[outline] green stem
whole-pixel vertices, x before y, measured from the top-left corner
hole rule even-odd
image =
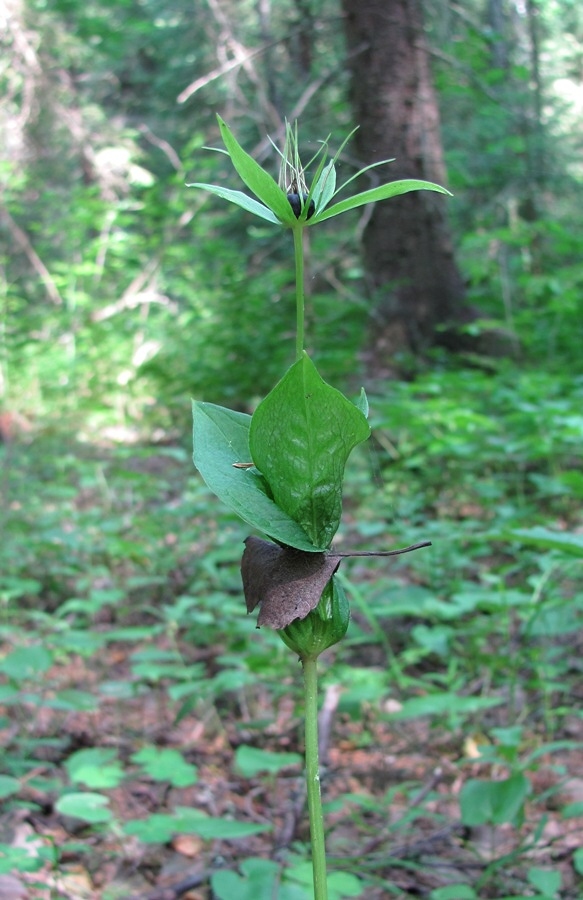
[[[321,800],[318,749],[318,712],[317,689],[317,658],[309,656],[302,659],[304,678],[305,704],[305,748],[307,795],[310,827],[314,889],[314,900],[327,900],[326,859],[323,816]]]
[[[304,266],[303,243],[303,227],[299,225],[293,228],[295,267],[296,293],[296,361],[302,358],[304,349],[304,309],[305,305],[304,296]]]

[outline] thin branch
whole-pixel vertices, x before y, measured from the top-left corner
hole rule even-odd
[[[178,174],[182,174],[184,170],[182,164],[178,155],[170,143],[154,134],[146,124],[141,124],[138,129],[150,143],[162,151],[166,156]]]
[[[238,57],[223,64],[206,75],[200,77],[193,82],[178,95],[176,99],[179,104],[184,103],[197,92],[208,84],[240,66],[243,66],[245,62],[260,54],[267,48],[264,44],[262,47],[248,52],[245,58]]]
[[[34,249],[25,231],[19,226],[5,207],[0,207],[0,217],[6,224],[15,242],[24,253],[32,267],[38,275],[42,282],[49,298],[56,305],[63,305],[63,299],[49,271]]]
[[[430,541],[426,541],[417,543],[401,549],[389,551],[368,551],[338,552],[332,552],[328,554],[330,557],[337,558],[362,557],[385,557],[394,556],[406,553],[432,545]]]
[[[348,60],[366,51],[369,46],[366,42],[357,47],[344,57],[341,64],[329,69],[307,86],[287,118],[291,122],[299,119],[315,94],[329,81],[337,75],[340,69],[344,68]],[[281,123],[278,129],[271,138],[265,138],[252,150],[251,155],[260,161],[271,147],[272,143],[281,143],[285,133],[285,123]]]
[[[130,293],[128,289],[120,299],[91,314],[91,322],[99,322],[108,319],[128,309],[134,309],[141,306],[144,307],[151,304],[157,304],[169,307],[172,311],[176,312],[178,306],[171,301],[164,295],[160,294],[153,290]]]
[[[182,214],[177,224],[158,251],[135,277],[118,300],[92,313],[91,320],[95,322],[110,318],[125,310],[156,303],[166,306],[175,312],[177,308],[177,304],[164,295],[158,293],[151,286],[162,261],[165,250],[176,236],[191,220],[195,214],[195,210],[189,210]]]

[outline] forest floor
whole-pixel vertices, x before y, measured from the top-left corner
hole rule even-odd
[[[3,839],[34,854],[44,847],[62,848],[57,858],[33,873],[0,877],[0,896],[3,900],[120,897],[136,900],[210,900],[209,877],[215,868],[235,868],[249,856],[285,860],[286,853],[309,839],[301,769],[293,764],[270,776],[241,777],[234,763],[236,747],[245,744],[276,752],[302,751],[302,732],[293,697],[282,695],[275,707],[270,690],[254,692],[253,722],[246,728],[245,702],[206,710],[206,720],[189,714],[176,724],[176,704],[169,704],[165,690],[153,690],[129,700],[99,698],[98,706],[91,712],[66,712],[24,704],[0,736],[3,746],[9,745],[17,728],[37,745],[37,766],[30,776],[55,775],[71,752],[85,748],[111,748],[127,764],[144,743],[162,748],[177,748],[198,770],[197,783],[181,789],[129,772],[121,784],[107,792],[115,822],[144,819],[182,806],[204,811],[210,815],[269,826],[265,832],[238,840],[204,840],[194,834],[175,834],[166,844],[142,842],[111,827],[99,829],[59,814],[54,808],[55,794],[25,786],[20,796],[23,805],[1,815]],[[542,754],[528,774],[535,802],[526,804],[526,818],[520,828],[508,823],[467,828],[460,822],[459,791],[468,778],[503,777],[503,769],[480,761],[478,743],[471,737],[430,726],[425,718],[392,724],[376,717],[372,709],[359,720],[334,712],[338,686],[330,685],[326,695],[328,745],[324,748],[323,795],[327,808],[328,847],[333,867],[353,872],[364,866],[374,877],[365,897],[426,896],[443,885],[478,883],[488,867],[501,868],[494,894],[491,885],[483,897],[513,896],[530,867],[550,868],[562,874],[561,898],[580,898],[580,881],[573,870],[572,857],[583,841],[583,817],[564,818],[564,805],[583,803],[583,719],[573,718],[564,724],[565,738],[581,747]],[[128,646],[111,645],[99,658],[99,668],[79,657],[47,673],[50,682],[61,690],[96,690],[101,677],[132,683]],[[200,658],[212,668],[213,660],[206,651]],[[254,722],[258,719],[268,723],[259,732]]]
[[[0,636],[0,743],[4,752],[0,788],[0,900],[223,900],[217,872],[238,873],[236,900],[305,899],[309,836],[301,762],[303,746],[301,669],[273,632],[258,630],[244,612],[237,562],[244,532],[200,487],[174,483],[185,462],[169,454],[145,460],[129,452],[116,473],[93,459],[77,459],[74,484],[67,489],[52,472],[42,497],[31,490],[25,463],[9,504],[12,545],[5,572],[25,595],[41,588],[46,610],[25,600],[20,609],[5,607]],[[430,698],[447,668],[469,665],[463,658],[440,661],[433,651],[407,663],[411,615],[387,620],[409,677],[404,690],[387,690],[387,655],[357,608],[350,628],[355,640],[322,656],[322,791],[325,804],[332,900],[348,896],[450,900],[534,897],[543,900],[580,900],[583,892],[583,719],[580,713],[580,631],[573,627],[559,638],[562,682],[542,691],[519,683],[511,701],[508,686],[517,673],[510,657],[500,656],[495,614],[485,616],[492,633],[494,669],[447,681],[465,699],[487,694],[496,705],[472,711],[397,717],[410,696]],[[463,789],[473,780],[528,786],[528,791],[467,823],[459,808]],[[181,766],[162,774],[142,763],[146,752],[177,751]],[[399,570],[400,586],[420,589],[421,576],[407,565]],[[102,753],[83,775],[72,766],[85,750]],[[174,829],[167,818],[187,810],[205,818]],[[240,750],[267,752],[270,763],[244,766]],[[87,811],[74,815],[61,803],[72,793],[86,799]],[[275,868],[251,875],[249,861],[272,860]],[[58,597],[51,578],[57,570],[66,589]],[[473,641],[469,616],[455,621]],[[232,823],[248,826],[247,834],[233,836]],[[374,592],[376,575],[362,588]]]

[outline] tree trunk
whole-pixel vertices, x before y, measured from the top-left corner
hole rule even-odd
[[[383,170],[383,179],[421,178],[446,185],[446,177],[439,128],[439,114],[431,75],[421,13],[416,0],[342,0],[351,73],[351,96],[355,121],[360,127],[356,135],[357,149],[364,164],[395,157],[395,162]],[[400,350],[419,352],[437,343],[452,343],[452,327],[464,317],[464,286],[455,262],[446,216],[448,199],[442,195],[423,190],[377,204],[363,237],[366,275],[374,306],[374,324],[370,361],[371,371],[383,371],[391,355]]]

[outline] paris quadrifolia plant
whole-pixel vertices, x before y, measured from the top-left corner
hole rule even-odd
[[[449,193],[437,184],[418,180],[398,180],[337,200],[339,194],[371,165],[337,186],[336,163],[347,141],[329,160],[327,139],[304,167],[299,157],[297,127],[286,126],[286,140],[281,156],[279,184],[242,148],[225,122],[217,119],[226,152],[242,181],[254,196],[219,185],[196,183],[191,185],[227,200],[277,227],[290,229],[293,238],[296,304],[295,361],[251,416],[206,402],[193,402],[194,463],[211,490],[263,537],[252,535],[246,539],[241,566],[244,595],[248,614],[259,607],[258,625],[276,629],[284,642],[299,658],[303,667],[305,698],[305,755],[315,900],[327,899],[326,863],[318,761],[317,656],[345,637],[350,613],[346,595],[335,574],[343,557],[350,555],[395,555],[429,545],[425,542],[401,549],[348,555],[331,548],[341,519],[344,467],[353,448],[369,437],[368,404],[363,390],[355,403],[324,381],[304,349],[304,231],[352,209],[418,189]],[[308,188],[305,173],[315,171]]]

